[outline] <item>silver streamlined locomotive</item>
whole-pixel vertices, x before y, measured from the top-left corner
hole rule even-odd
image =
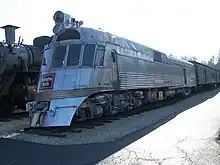
[[[118,37],[106,32],[89,28],[81,27],[82,21],[79,22],[70,16],[58,10],[54,15],[55,26],[53,30],[54,35],[50,43],[44,47],[44,60],[42,64],[38,86],[35,100],[25,105],[30,112],[31,120],[31,127],[69,126],[73,120],[84,120],[106,115],[112,115],[122,111],[130,110],[143,104],[174,96],[179,93],[188,94],[196,87],[196,77],[194,64],[171,57],[169,57],[165,54],[148,47],[123,38]]]

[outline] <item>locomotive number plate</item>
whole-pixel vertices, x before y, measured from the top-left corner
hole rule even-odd
[[[33,112],[33,111],[37,111],[48,110],[49,106],[49,103],[46,101],[42,102],[32,101],[33,102],[28,102],[26,105],[26,111]]]
[[[50,73],[50,74],[41,75],[39,87],[39,90],[45,90],[52,89],[53,88],[55,75],[54,73]]]
[[[31,112],[29,111],[33,111],[37,108],[36,107],[37,102],[35,101],[30,102],[26,103],[26,111]]]

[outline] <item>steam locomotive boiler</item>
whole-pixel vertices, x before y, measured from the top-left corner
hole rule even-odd
[[[27,100],[33,100],[32,94],[36,88],[37,81],[42,60],[42,49],[37,46],[23,44],[23,40],[19,40],[16,44],[15,41],[15,30],[19,28],[11,25],[7,25],[2,27],[5,31],[5,36],[6,40],[0,43],[0,116],[7,116],[12,114],[15,109],[25,109],[25,105]]]

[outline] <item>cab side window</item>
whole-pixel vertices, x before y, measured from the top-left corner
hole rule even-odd
[[[103,46],[99,45],[96,50],[95,65],[96,66],[103,66],[104,61],[105,47],[106,46]]]

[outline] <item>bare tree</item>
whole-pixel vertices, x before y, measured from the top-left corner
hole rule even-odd
[[[207,64],[208,64],[208,66],[215,68],[215,62],[214,64],[215,60],[215,56],[212,56],[210,60],[209,60]]]
[[[201,61],[202,64],[207,65],[207,62],[205,61]]]
[[[220,51],[219,49],[218,57],[213,56],[207,61],[204,60],[199,63],[201,63],[205,65],[207,65],[213,68],[220,70]],[[183,59],[181,60],[192,61],[198,61],[197,57],[194,56],[192,57],[183,56],[179,58]]]
[[[197,61],[198,60],[197,57],[194,56],[189,59],[192,61]]]
[[[189,61],[190,57],[189,59],[187,56],[182,56],[181,59],[184,60]]]
[[[220,49],[219,52],[217,59],[216,57],[216,64],[215,65],[216,69],[219,69],[220,71]]]

